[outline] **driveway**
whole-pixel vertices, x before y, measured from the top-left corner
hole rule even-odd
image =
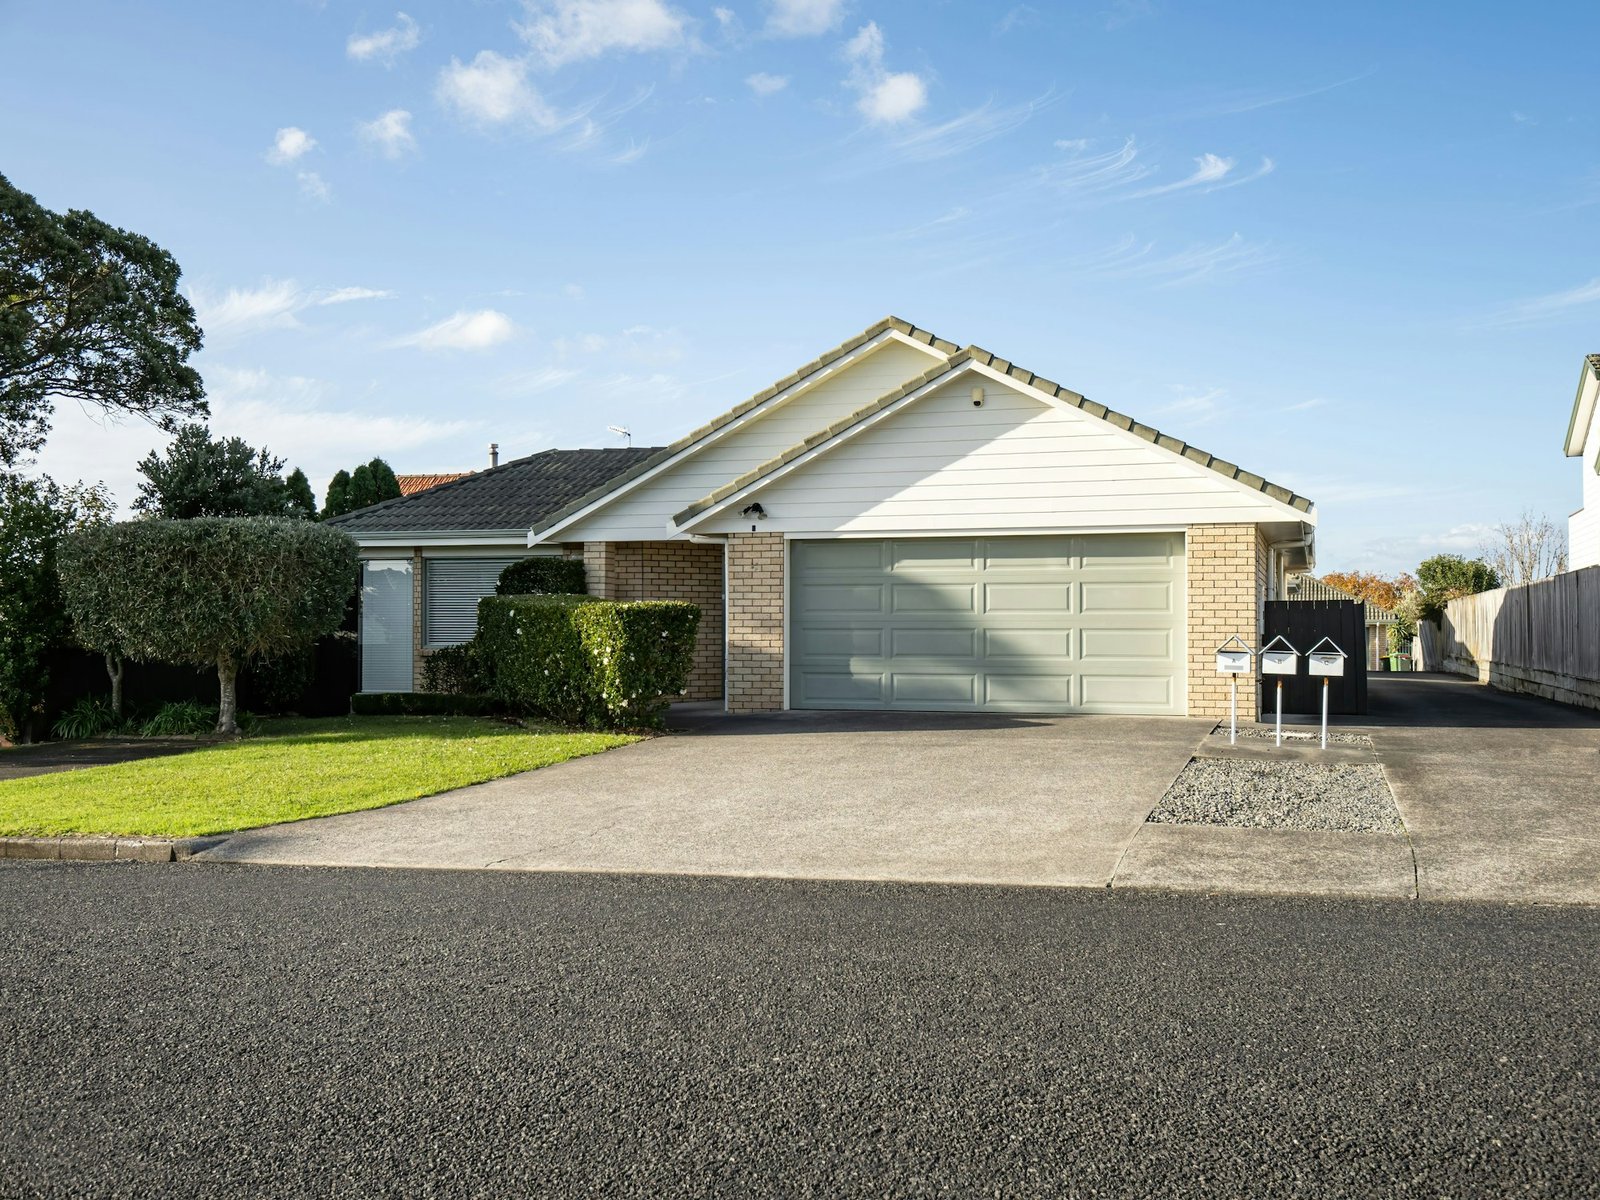
[[[1048,718],[929,714],[789,713],[729,718],[709,706],[679,706],[672,716],[681,733],[395,807],[237,834],[201,858],[234,862],[658,873],[1105,886],[1148,813],[1186,763],[1210,720],[1088,716]]]

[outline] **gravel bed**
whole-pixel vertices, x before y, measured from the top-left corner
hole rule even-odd
[[[1404,828],[1390,790],[1378,765],[1334,765],[1230,759],[1191,759],[1150,817],[1149,822],[1399,834]]]
[[[1328,738],[1330,745],[1346,745],[1371,748],[1373,744],[1371,737],[1365,734],[1335,731],[1330,730]],[[1303,727],[1285,728],[1283,735],[1284,743],[1292,742],[1299,744],[1320,742],[1320,729],[1308,731]],[[1238,730],[1238,737],[1257,740],[1274,741],[1273,729],[1254,726],[1241,726]],[[1227,736],[1229,729],[1226,722],[1218,724],[1214,732]]]

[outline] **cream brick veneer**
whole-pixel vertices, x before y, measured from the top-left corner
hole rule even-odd
[[[583,551],[589,594],[613,600],[682,600],[699,605],[701,616],[686,698],[694,700],[720,699],[723,694],[723,552],[721,546],[678,541],[660,542],[584,543]]]
[[[1188,710],[1191,716],[1227,716],[1229,701],[1229,681],[1216,673],[1214,650],[1234,634],[1258,649],[1260,625],[1267,588],[1268,556],[1266,544],[1255,524],[1191,525],[1186,532],[1187,566]],[[1259,685],[1254,677],[1239,677],[1239,719],[1256,720]]]
[[[727,708],[734,713],[772,711],[783,708],[784,688],[783,670],[784,652],[785,543],[782,534],[730,534],[727,543],[728,610],[727,649]]]

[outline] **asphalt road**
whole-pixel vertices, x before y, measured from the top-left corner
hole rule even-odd
[[[1600,910],[1172,897],[1156,894],[687,878],[116,864],[0,864],[0,1193],[9,1195],[1166,1196],[1578,1196],[1600,1192]]]

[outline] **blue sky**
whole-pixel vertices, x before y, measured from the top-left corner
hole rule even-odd
[[[333,470],[382,453],[400,472],[475,468],[492,440],[510,457],[549,447],[618,444],[607,425],[630,426],[636,445],[665,443],[891,311],[960,344],[976,343],[1316,499],[1321,567],[1403,568],[1436,549],[1471,550],[1494,524],[1530,508],[1563,520],[1579,500],[1578,466],[1559,451],[1582,355],[1600,349],[1600,81],[1584,48],[1600,39],[1594,4],[1187,4],[1132,0],[1036,5],[729,0],[725,7],[654,0],[443,3],[69,4],[0,0],[0,46],[9,86],[0,128],[0,171],[51,207],[80,207],[152,237],[176,255],[208,332],[201,360],[219,431],[264,443],[323,483]],[[133,462],[160,439],[140,423],[104,427],[67,410],[39,464],[59,478],[105,479],[125,504],[134,494]]]

